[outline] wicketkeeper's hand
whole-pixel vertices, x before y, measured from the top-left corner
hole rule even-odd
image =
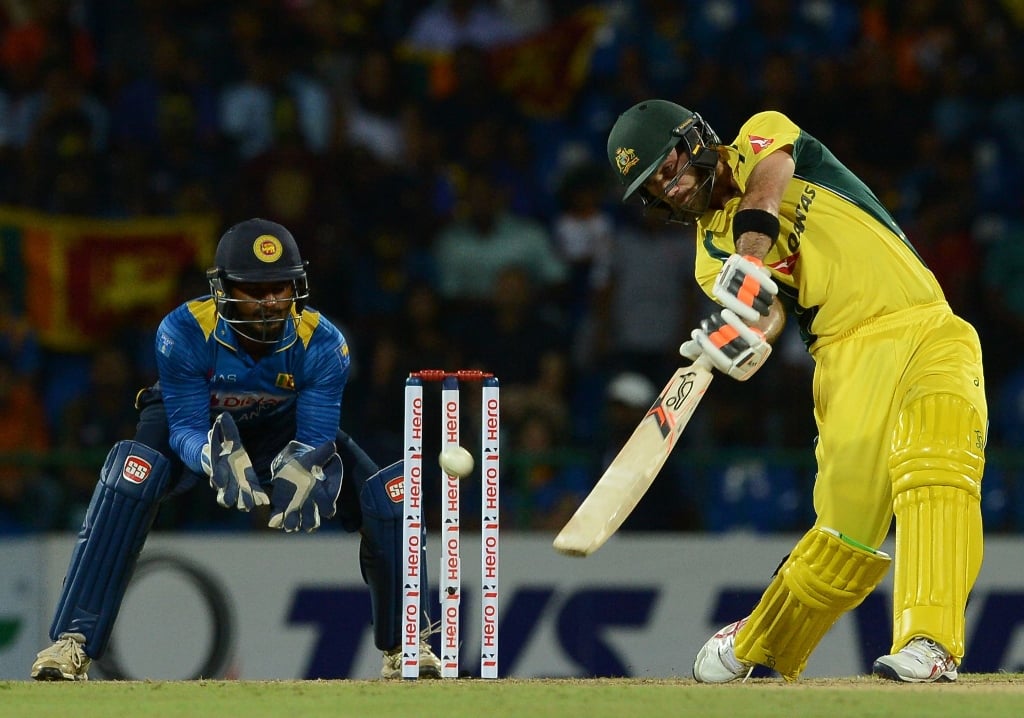
[[[269,498],[261,488],[250,458],[242,444],[237,427],[230,413],[222,412],[215,420],[208,434],[208,443],[203,449],[201,460],[203,467],[210,479],[211,487],[217,491],[217,501],[222,507],[235,508],[248,513],[253,507],[269,504]]]
[[[321,519],[334,517],[343,477],[343,465],[332,440],[315,449],[301,442],[291,441],[272,462],[271,515],[267,526],[290,532],[301,530],[312,532],[318,529]]]
[[[723,305],[747,322],[753,323],[763,316],[767,316],[774,297],[778,292],[778,286],[771,278],[769,270],[755,257],[732,254],[725,263],[717,277],[713,289],[713,294]]]
[[[680,346],[680,354],[694,361],[704,354],[716,369],[739,381],[745,381],[763,365],[771,352],[771,346],[766,340],[764,333],[755,327],[748,326],[732,310],[724,309],[701,321],[701,329],[692,330],[691,338]]]

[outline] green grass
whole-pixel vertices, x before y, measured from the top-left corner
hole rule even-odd
[[[77,718],[218,718],[222,716],[312,718],[320,716],[382,718],[389,716],[463,718],[594,718],[639,716],[716,718],[826,716],[832,718],[939,716],[1002,718],[1024,716],[1024,674],[962,675],[957,684],[897,685],[866,677],[846,679],[808,679],[792,685],[769,679],[718,686],[699,685],[690,680],[647,680],[623,679],[561,680],[351,681],[100,681],[77,683],[0,682],[0,714],[5,718],[40,718],[65,715]]]

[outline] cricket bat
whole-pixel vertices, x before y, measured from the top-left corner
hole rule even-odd
[[[556,537],[552,545],[559,553],[585,558],[599,549],[627,518],[651,485],[667,459],[711,382],[713,375],[708,361],[702,356],[691,365],[677,370],[584,501]]]

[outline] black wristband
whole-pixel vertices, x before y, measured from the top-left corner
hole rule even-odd
[[[738,240],[742,234],[752,231],[767,235],[773,243],[777,240],[780,229],[780,222],[777,216],[765,210],[757,209],[746,209],[738,212],[734,216],[732,225],[734,242]]]

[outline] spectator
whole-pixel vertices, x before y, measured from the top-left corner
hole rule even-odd
[[[386,48],[374,47],[368,49],[359,57],[355,71],[350,96],[341,98],[346,140],[349,145],[363,148],[379,162],[389,166],[398,164],[406,153],[402,112],[404,104],[404,95],[401,89],[398,66],[393,56]]]
[[[701,526],[696,504],[690,492],[699,484],[692,468],[684,475],[678,459],[668,461],[641,500],[622,525],[621,531],[695,530]],[[592,453],[600,457],[594,478],[595,482],[616,456],[656,398],[658,391],[657,386],[641,374],[633,372],[622,372],[615,375],[606,387],[602,412],[602,426]]]
[[[417,52],[450,52],[463,43],[483,48],[490,48],[512,41],[518,37],[516,24],[489,3],[482,0],[436,0],[415,17],[403,41],[407,50]]]
[[[614,228],[612,215],[602,204],[607,188],[602,169],[590,160],[570,168],[563,178],[558,192],[560,209],[553,222],[553,237],[557,250],[568,266],[569,330],[576,339],[579,331],[593,333],[594,307],[607,292],[610,281]],[[589,364],[591,357],[578,357],[578,364]],[[589,343],[577,341],[576,346],[584,347]]]
[[[564,449],[568,437],[559,431],[548,417],[542,414],[532,414],[515,428],[512,437],[512,454],[515,458],[511,473],[508,513],[512,514],[510,524],[517,529],[556,532],[565,524],[585,498],[591,485],[588,467],[570,459]]]
[[[102,214],[104,208],[105,168],[103,159],[107,144],[109,114],[107,108],[94,96],[87,92],[80,79],[67,67],[55,64],[46,71],[43,87],[21,103],[12,119],[16,134],[24,143],[23,166],[27,172],[24,200],[31,206],[49,212],[88,215]]]
[[[501,270],[513,266],[522,267],[543,299],[561,288],[566,278],[566,267],[553,248],[548,232],[542,224],[528,217],[517,215],[507,210],[507,190],[497,185],[489,172],[475,169],[468,173],[463,189],[464,209],[458,218],[442,229],[436,243],[436,252],[441,295],[446,299],[459,303],[486,301]]]
[[[56,63],[68,67],[83,81],[90,81],[96,72],[98,59],[94,39],[82,23],[73,20],[74,14],[67,0],[34,0],[30,3],[5,3],[10,22],[0,34],[0,66],[8,72],[30,81],[41,76],[45,68]]]
[[[50,443],[49,430],[34,387],[14,367],[6,357],[0,355],[0,533],[18,533],[30,530],[51,530],[59,528],[60,486],[39,462],[46,458]]]
[[[132,365],[126,351],[116,346],[107,346],[93,354],[89,372],[89,383],[82,394],[65,405],[61,414],[57,435],[60,448],[72,454],[93,456],[93,462],[79,460],[65,467],[63,475],[67,500],[63,528],[74,529],[80,526],[94,489],[106,450],[121,437],[134,434],[138,415],[132,400],[142,386],[132,369]]]
[[[677,351],[680,342],[708,302],[688,281],[695,259],[695,238],[679,237],[679,227],[668,226],[656,219],[630,214],[624,217],[614,236],[611,277],[602,305],[598,305],[596,344],[611,372],[631,367],[659,385],[679,363]]]
[[[567,346],[559,316],[537,291],[535,282],[526,268],[517,264],[509,264],[497,270],[487,300],[471,313],[462,327],[462,343],[466,348],[468,361],[500,376],[504,388],[529,385],[539,378],[542,361],[547,353],[565,353]],[[505,401],[506,410],[512,405]]]
[[[218,191],[226,160],[222,139],[218,133],[217,96],[215,88],[207,81],[196,58],[187,52],[181,39],[161,27],[151,32],[152,65],[117,90],[112,99],[111,141],[114,172],[115,196],[111,199],[127,214],[167,214],[211,208],[226,195]]]
[[[276,42],[242,50],[245,72],[243,78],[226,86],[221,95],[219,109],[221,130],[234,144],[237,155],[241,160],[249,160],[268,150],[283,136],[294,135],[312,152],[321,153],[327,149],[333,122],[331,103],[327,90],[318,79],[303,72],[292,63],[286,49]]]

